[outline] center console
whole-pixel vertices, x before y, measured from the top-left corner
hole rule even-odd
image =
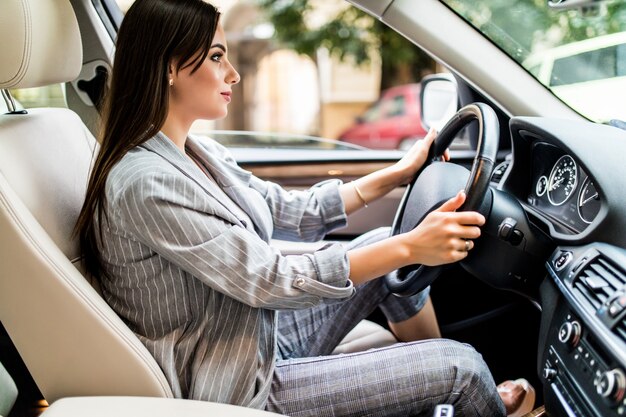
[[[543,348],[539,354],[538,372],[543,379],[545,405],[551,416],[580,416],[601,417],[626,416],[626,250],[605,244],[595,244],[581,247],[558,247],[546,264],[550,275],[543,284],[541,290],[543,311],[539,345]]]

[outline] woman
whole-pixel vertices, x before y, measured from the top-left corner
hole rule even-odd
[[[101,149],[94,166],[77,228],[87,269],[100,278],[105,298],[152,353],[168,379],[175,396],[262,408],[290,415],[429,415],[437,403],[453,403],[462,415],[503,415],[506,410],[483,360],[471,347],[447,340],[421,341],[350,355],[326,356],[354,325],[380,304],[395,334],[405,342],[439,335],[427,292],[405,300],[390,296],[378,277],[409,264],[437,265],[464,259],[485,219],[475,212],[453,212],[465,201],[462,192],[429,215],[415,231],[393,237],[367,236],[347,249],[336,244],[302,256],[283,256],[267,244],[270,238],[314,240],[345,223],[347,215],[411,179],[424,162],[435,132],[414,146],[397,164],[347,184],[325,181],[304,192],[288,192],[239,168],[222,145],[187,136],[191,125],[196,119],[218,119],[226,116],[232,87],[240,78],[228,60],[226,42],[216,8],[200,0],[138,0],[128,11],[118,34],[115,64],[105,110]]]

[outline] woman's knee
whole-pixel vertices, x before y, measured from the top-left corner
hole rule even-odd
[[[462,383],[471,385],[485,380],[493,381],[490,371],[481,354],[470,345],[454,341],[448,341],[449,346],[445,349],[449,354],[449,358],[451,362],[450,366],[458,375],[457,380]]]
[[[454,380],[452,388],[450,402],[457,403],[457,407],[463,410],[462,415],[488,415],[493,416],[504,415],[504,407],[497,392],[495,383],[488,367],[481,354],[469,345],[448,340],[448,345],[444,349],[449,355],[449,368]]]

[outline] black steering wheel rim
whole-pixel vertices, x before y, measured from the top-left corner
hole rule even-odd
[[[460,109],[446,124],[441,130],[430,149],[427,161],[408,186],[397,212],[393,224],[391,234],[397,235],[417,226],[429,212],[437,208],[444,201],[437,201],[436,205],[430,208],[417,220],[410,218],[411,214],[406,212],[407,203],[416,192],[416,182],[430,165],[441,160],[444,153],[456,136],[465,126],[474,121],[478,122],[478,138],[476,152],[468,180],[465,184],[466,201],[459,211],[478,211],[487,193],[497,154],[499,141],[499,123],[496,115],[492,108],[483,103],[472,103]],[[422,265],[409,265],[391,273],[385,276],[385,283],[391,292],[399,296],[410,296],[422,290],[432,283],[441,273],[442,267],[433,267]],[[457,175],[458,170],[452,175]]]

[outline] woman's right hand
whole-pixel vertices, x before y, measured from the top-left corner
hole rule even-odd
[[[467,251],[473,248],[472,239],[478,238],[481,234],[479,227],[485,223],[485,218],[477,212],[455,212],[465,201],[466,195],[461,191],[456,196],[445,202],[442,206],[428,214],[422,222],[412,231],[394,236],[362,247],[352,249],[347,252],[350,268],[350,279],[357,285],[384,275],[399,268],[413,264],[421,264],[429,266],[434,266],[459,261],[467,256]]]
[[[424,219],[415,229],[402,235],[405,247],[408,251],[408,257],[411,261],[410,264],[421,264],[429,266],[433,266],[455,262],[463,259],[474,246],[472,239],[478,238],[481,233],[480,228],[485,222],[485,218],[480,213],[469,211],[455,212],[465,202],[466,196],[464,191],[460,191],[456,196],[447,201],[438,208],[427,215]]]

